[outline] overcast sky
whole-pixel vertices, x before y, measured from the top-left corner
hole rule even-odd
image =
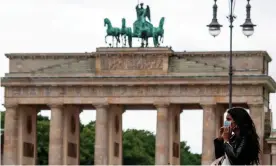
[[[105,30],[103,19],[107,17],[111,20],[113,26],[120,27],[122,17],[126,18],[127,25],[131,27],[136,18],[135,7],[137,0],[0,0],[0,49],[1,77],[8,72],[8,59],[4,57],[4,53],[17,52],[88,52],[95,51],[96,47],[105,46],[104,40]],[[209,35],[206,25],[210,23],[212,18],[212,10],[213,0],[140,0],[151,7],[151,17],[153,25],[157,26],[161,17],[166,17],[164,28],[165,34],[164,46],[170,45],[176,51],[202,51],[229,50],[229,33],[228,22],[225,16],[229,13],[228,6],[228,0],[218,0],[218,17],[219,23],[223,24],[222,32],[218,37],[214,38]],[[245,20],[245,12],[246,0],[237,0],[235,12],[237,18],[234,23],[235,27],[234,31],[233,50],[266,50],[275,61],[270,64],[270,75],[276,80],[275,57],[276,51],[275,46],[276,40],[276,21],[275,12],[276,0],[251,0],[252,10],[251,14],[253,23],[257,24],[256,31],[252,37],[246,38],[239,27]],[[181,140],[186,140],[191,147],[193,152],[201,152],[202,142],[202,111],[184,111],[181,116]],[[123,129],[129,128],[146,129],[155,132],[156,122],[156,111],[126,111],[123,116]],[[95,120],[95,111],[84,111],[81,115],[81,120],[85,123],[91,120]],[[276,96],[271,94],[271,108],[276,110]],[[3,103],[3,87],[0,90],[0,103]],[[2,106],[0,110],[5,110]],[[42,114],[50,114],[45,112]]]

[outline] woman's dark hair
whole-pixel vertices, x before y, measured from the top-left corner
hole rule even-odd
[[[260,150],[259,137],[257,134],[254,122],[253,121],[247,111],[243,108],[238,107],[234,107],[228,110],[228,114],[230,114],[235,123],[238,127],[240,131],[240,136],[245,137],[245,138],[247,141],[246,151],[250,164],[259,164],[259,156]]]

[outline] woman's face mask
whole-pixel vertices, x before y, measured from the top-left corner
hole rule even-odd
[[[230,127],[231,125],[231,121],[226,120],[225,122],[224,120],[224,127]]]
[[[227,122],[228,120],[227,124],[229,125],[230,129],[235,130],[233,129],[237,128],[237,126],[234,121],[232,117],[230,116],[232,115],[227,114],[226,119]]]

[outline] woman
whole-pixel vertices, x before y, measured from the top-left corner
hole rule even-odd
[[[215,151],[215,155],[217,159],[223,156],[227,156],[229,161],[231,165],[259,165],[259,154],[260,152],[259,137],[256,132],[255,126],[253,121],[250,116],[245,109],[237,107],[228,110],[226,120],[231,122],[231,125],[228,127],[221,127],[221,137],[214,139]],[[222,161],[219,163],[221,164],[224,162]],[[225,157],[222,158],[225,159]]]

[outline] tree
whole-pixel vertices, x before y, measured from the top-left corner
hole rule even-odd
[[[48,165],[48,160],[49,142],[49,132],[50,122],[48,118],[40,115],[38,115],[37,120],[37,164],[40,165]]]
[[[3,111],[1,111],[1,129],[4,129],[4,125],[5,117],[5,112]]]
[[[149,131],[141,130],[129,129],[124,132],[123,139],[123,164],[126,165],[154,165],[155,163],[155,135]],[[194,154],[190,152],[190,147],[183,140],[180,144],[180,149],[181,153],[180,164],[183,165],[201,165],[201,155],[197,154]]]
[[[154,134],[148,131],[142,130],[128,129],[130,130],[126,130],[123,134],[123,164],[126,165],[154,165],[155,149],[155,138]]]
[[[180,164],[183,165],[201,165],[201,155],[197,154],[194,154],[190,152],[190,148],[186,143],[185,141],[181,141],[180,146],[180,155],[181,153]]]
[[[94,163],[94,152],[95,134],[95,123],[96,122],[92,121],[91,122],[84,126],[80,127],[80,164],[83,165],[93,165]]]

